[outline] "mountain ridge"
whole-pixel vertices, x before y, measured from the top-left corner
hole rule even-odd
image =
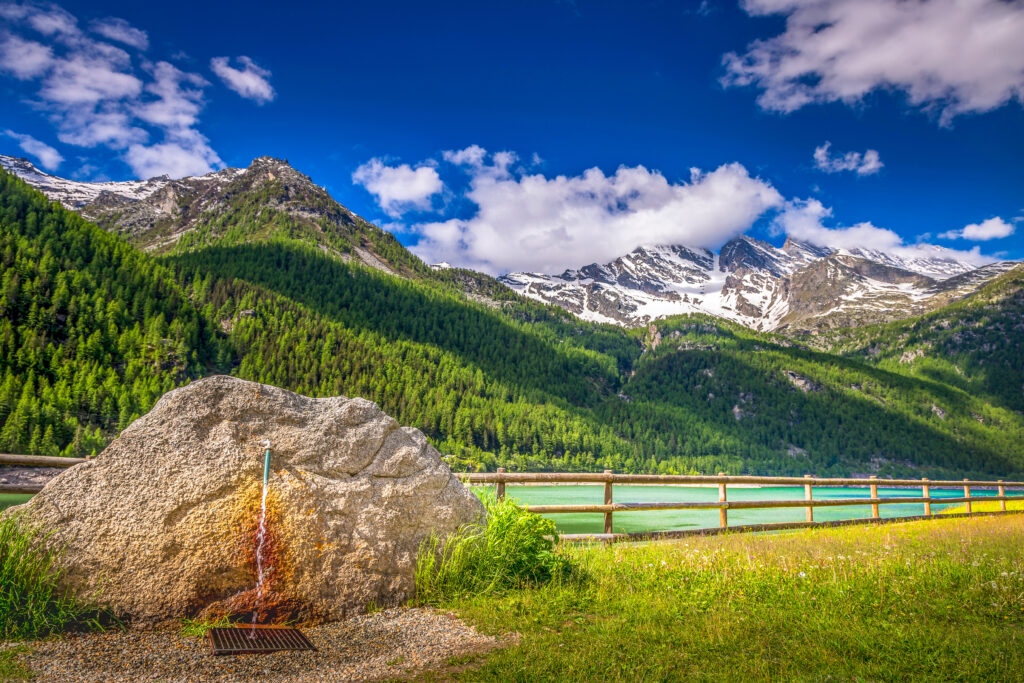
[[[801,333],[822,329],[887,321],[922,313],[964,296],[1016,265],[1012,260],[977,266],[952,258],[940,248],[918,259],[863,249],[834,249],[788,238],[781,248],[743,234],[727,242],[718,253],[677,245],[642,246],[606,264],[592,264],[556,275],[533,273],[508,273],[498,279],[527,297],[561,306],[584,319],[639,328],[655,320],[686,313],[704,313],[736,322],[756,330]]]
[[[781,248],[745,235],[732,239],[716,252],[680,245],[642,246],[606,264],[594,263],[556,275],[512,273],[496,278],[458,268],[427,266],[392,236],[348,209],[285,160],[259,156],[245,169],[229,167],[200,176],[171,179],[166,176],[137,181],[90,183],[64,179],[40,171],[26,159],[0,156],[0,164],[60,203],[110,231],[125,235],[131,243],[154,254],[178,254],[209,246],[282,239],[309,243],[341,261],[353,261],[392,274],[459,288],[465,296],[491,306],[508,305],[508,298],[496,288],[496,282],[539,303],[555,305],[586,321],[635,327],[678,314],[705,313],[759,330],[795,334],[888,321],[926,312],[967,295],[1013,266],[1011,261],[978,267],[952,258],[942,247],[916,258],[869,249],[833,249],[788,237]]]

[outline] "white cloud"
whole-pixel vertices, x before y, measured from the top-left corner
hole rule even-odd
[[[859,175],[869,175],[877,173],[883,166],[879,154],[876,150],[869,149],[862,153],[853,151],[834,156],[830,154],[831,143],[827,141],[822,145],[816,148],[813,155],[816,167],[824,172],[833,173],[844,171],[851,171]]]
[[[100,51],[93,49],[74,53],[64,58],[55,60],[51,74],[43,81],[40,96],[49,103],[69,106],[84,105],[94,105],[102,101],[135,97],[142,92],[143,82],[130,71],[130,61],[126,53],[114,47],[114,51]]]
[[[225,57],[213,58],[210,63],[211,68],[227,87],[243,97],[261,104],[271,101],[275,98],[276,94],[268,79],[271,75],[270,71],[259,66],[248,57],[241,56],[236,59],[243,66],[240,70],[229,65],[229,58]]]
[[[787,27],[781,34],[751,43],[744,54],[727,53],[722,60],[727,72],[722,81],[725,86],[755,86],[763,91],[758,100],[762,108],[788,113],[812,103],[833,102],[856,103],[876,89],[903,91],[911,105],[941,111],[942,124],[948,124],[958,114],[989,111],[1014,100],[1024,102],[1024,2],[1013,0],[744,0],[743,7],[751,15],[785,15]]]
[[[789,200],[774,220],[773,227],[777,233],[784,233],[791,238],[834,249],[877,251],[900,258],[910,259],[933,258],[952,258],[978,266],[992,263],[995,259],[982,255],[977,247],[969,251],[954,250],[923,243],[908,244],[894,231],[876,226],[869,222],[862,222],[852,226],[828,228],[824,224],[825,220],[831,218],[832,211],[816,199]]]
[[[137,117],[151,124],[168,129],[177,130],[189,129],[198,124],[198,117],[204,103],[202,88],[210,84],[198,74],[185,72],[167,62],[159,62],[149,68],[154,79],[145,86],[146,93],[155,97],[140,102],[134,106],[134,112]]]
[[[464,165],[478,167],[482,165],[486,156],[486,150],[480,146],[475,144],[460,150],[447,150],[442,153],[442,158],[448,162],[457,165]]]
[[[107,146],[113,149],[123,149],[131,145],[145,142],[149,137],[149,132],[134,124],[132,116],[125,110],[123,103],[114,102],[101,104],[91,107],[77,107],[61,111],[57,117],[58,123],[58,138],[65,143],[83,147]]]
[[[939,234],[938,238],[949,239],[963,239],[977,241],[984,241],[1007,237],[1013,234],[1015,230],[1014,225],[1005,221],[1000,217],[993,217],[976,224],[970,224],[959,230],[953,230]]]
[[[46,36],[69,37],[79,36],[81,32],[77,25],[77,21],[72,14],[54,5],[50,5],[46,7],[30,4],[5,3],[0,10],[0,16],[13,20],[23,21],[36,31]]]
[[[166,174],[174,178],[203,174],[209,172],[213,166],[222,166],[221,160],[206,143],[205,137],[192,141],[182,140],[147,146],[133,145],[126,150],[125,159],[140,178],[147,178]]]
[[[406,211],[413,209],[425,210],[431,208],[431,198],[443,190],[444,186],[436,169],[428,165],[422,165],[415,169],[407,164],[396,166],[386,166],[381,159],[375,158],[359,166],[352,175],[353,182],[363,186],[374,195],[382,209],[392,217],[397,217]]]
[[[411,226],[421,238],[413,250],[429,262],[444,261],[492,273],[522,270],[553,272],[590,263],[610,261],[642,244],[680,244],[713,248],[748,229],[762,213],[783,203],[782,197],[769,183],[750,176],[742,164],[728,164],[708,173],[693,168],[689,182],[670,183],[661,173],[641,167],[621,167],[610,177],[594,167],[577,176],[547,177],[508,169],[516,155],[507,152],[492,155],[489,164],[476,146],[443,155],[446,160],[463,164],[471,179],[466,197],[479,207],[473,217]]]
[[[124,19],[110,17],[100,20],[96,20],[90,24],[91,30],[107,38],[144,51],[148,49],[149,41],[147,32],[134,27]]]
[[[8,137],[15,139],[18,143],[20,148],[27,154],[36,158],[41,166],[49,170],[55,170],[65,158],[54,148],[31,136],[26,134],[20,134],[8,129],[2,132]]]
[[[119,18],[104,18],[90,23],[91,34],[82,33],[74,16],[57,6],[7,3],[0,1],[0,17],[5,23],[0,33],[0,71],[19,79],[37,82],[38,90],[30,104],[47,115],[56,127],[58,139],[65,143],[85,147],[104,146],[121,153],[123,159],[139,176],[202,174],[224,165],[198,128],[209,82],[198,74],[186,72],[165,61],[134,63],[131,55],[114,42],[144,51],[149,45],[148,33]],[[264,102],[275,94],[266,79],[270,74],[246,57],[239,58],[240,68],[231,68],[224,59],[222,78],[243,95]]]
[[[210,146],[208,139],[196,130],[203,103],[203,89],[210,84],[198,74],[185,72],[166,62],[159,62],[149,68],[154,79],[145,86],[146,94],[152,96],[134,105],[133,110],[136,117],[163,130],[166,142],[148,147],[137,144],[128,148],[125,159],[140,177],[166,174],[175,177],[203,174],[224,165],[217,154]]]
[[[48,46],[10,34],[0,34],[0,70],[9,72],[21,81],[43,75],[53,62],[53,52]]]

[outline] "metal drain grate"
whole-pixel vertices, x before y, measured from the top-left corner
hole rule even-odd
[[[293,628],[257,626],[254,631],[250,625],[245,627],[211,628],[208,633],[213,655],[248,654],[257,654],[291,650],[314,650],[318,649],[298,630]]]

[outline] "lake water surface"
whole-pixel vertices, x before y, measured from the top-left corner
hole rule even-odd
[[[615,511],[613,518],[613,531],[617,533],[716,527],[719,522],[718,509],[707,510]],[[507,495],[524,505],[603,504],[603,485],[506,485]],[[701,502],[718,500],[718,486],[699,487],[615,485],[613,489],[613,502]],[[799,508],[728,510],[729,526],[781,522],[805,521],[805,509]],[[803,486],[788,487],[728,488],[729,501],[804,500]],[[603,533],[603,513],[543,515],[555,520],[561,533]],[[871,505],[864,505],[814,508],[814,521],[829,521],[871,517]],[[870,499],[869,488],[813,487],[814,499]],[[880,506],[880,517],[924,515],[924,503],[900,503]],[[879,488],[879,497],[922,497],[921,489]],[[963,489],[938,489],[933,487],[930,492],[932,498],[957,498],[963,496]],[[995,491],[972,489],[972,496],[982,497],[995,495]],[[933,514],[958,504],[932,503]]]

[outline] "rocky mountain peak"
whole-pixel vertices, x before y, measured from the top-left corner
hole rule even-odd
[[[797,239],[787,236],[781,250],[792,257],[806,261],[826,257],[832,253],[833,249]]]
[[[789,255],[770,244],[744,235],[727,242],[721,249],[719,257],[720,269],[724,272],[733,272],[741,269],[760,270],[767,271],[779,277],[791,271]]]

